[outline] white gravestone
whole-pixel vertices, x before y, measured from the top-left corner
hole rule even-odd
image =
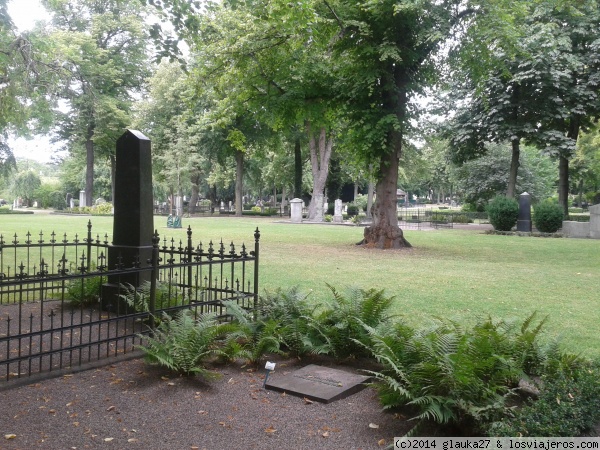
[[[336,199],[334,203],[334,217],[333,219],[334,223],[342,223],[343,221],[343,214],[342,212],[343,204],[341,199]]]
[[[297,198],[293,198],[295,199],[290,200],[291,210],[291,222],[294,223],[301,223],[302,221],[302,215],[303,203],[302,199]]]

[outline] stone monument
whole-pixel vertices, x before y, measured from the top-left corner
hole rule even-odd
[[[113,241],[108,250],[108,269],[112,270],[120,266],[130,268],[137,264],[146,266],[152,255],[152,239],[154,230],[153,213],[151,143],[149,139],[138,131],[128,130],[116,142],[116,159],[114,205]],[[137,287],[150,279],[150,272],[108,276],[108,283],[102,286],[102,308],[114,311],[125,307],[118,296],[120,284],[127,283]]]
[[[531,195],[524,191],[519,197],[519,211],[517,223],[517,231],[524,232],[532,232],[531,207]]]
[[[302,218],[303,200],[298,198],[293,198],[295,199],[290,200],[291,210],[291,222],[294,223],[300,223],[302,222]]]
[[[343,216],[342,212],[343,204],[341,199],[336,199],[334,203],[334,217],[333,219],[334,223],[342,223],[343,221]]]
[[[600,239],[600,204],[596,204],[589,207],[590,217],[590,238],[595,239]]]
[[[288,374],[279,375],[275,373],[272,377],[265,381],[265,389],[272,390],[302,397],[311,400],[326,403],[345,398],[363,389],[371,377],[357,374],[338,369],[311,364]]]

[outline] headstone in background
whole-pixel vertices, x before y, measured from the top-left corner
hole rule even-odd
[[[290,200],[291,210],[291,222],[294,223],[301,223],[302,221],[302,216],[303,202],[302,200],[298,198],[293,198],[295,199]]]
[[[596,239],[600,239],[600,204],[596,204],[589,207],[590,217],[590,238]]]
[[[519,211],[517,223],[517,231],[524,232],[532,232],[531,207],[531,196],[526,191],[519,196]]]
[[[343,221],[343,212],[342,214],[343,203],[341,199],[336,199],[334,203],[334,216],[333,221],[336,223],[342,223]]]
[[[80,207],[84,207],[87,206],[85,190],[81,190],[79,194],[79,205]]]

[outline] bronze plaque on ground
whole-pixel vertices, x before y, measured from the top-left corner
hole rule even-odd
[[[266,389],[282,392],[293,395],[304,397],[311,400],[327,403],[347,397],[361,390],[365,387],[365,383],[370,380],[370,376],[363,376],[341,370],[315,365],[310,365],[285,375],[275,372],[271,374],[265,385]]]

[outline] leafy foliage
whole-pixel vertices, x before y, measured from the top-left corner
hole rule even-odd
[[[88,306],[96,303],[99,301],[103,279],[100,277],[89,277],[87,278],[83,278],[70,281],[67,285],[67,297],[71,306],[75,307],[84,306]]]
[[[227,309],[227,313],[232,316],[234,328],[228,336],[224,348],[223,357],[230,359],[237,357],[244,357],[253,363],[257,363],[266,353],[281,354],[285,354],[281,332],[282,326],[278,320],[262,318],[264,319],[255,320],[253,316],[253,312],[243,308],[234,301],[223,302]]]
[[[156,282],[155,310],[164,310],[183,305],[185,294],[184,290],[178,287],[173,282]],[[120,296],[133,311],[138,312],[149,312],[149,303],[151,288],[151,282],[145,281],[137,288],[130,284],[125,284],[121,286],[124,291]]]
[[[172,371],[188,375],[198,374],[208,379],[215,375],[202,366],[208,358],[220,353],[216,341],[229,331],[226,326],[217,322],[213,315],[202,315],[195,317],[190,311],[178,313],[174,318],[164,314],[158,327],[154,330],[153,334],[147,337],[147,344],[139,347],[145,353],[145,359],[148,363],[161,365]]]
[[[549,200],[542,202],[535,206],[533,214],[533,223],[539,231],[547,233],[553,233],[562,227],[562,222],[564,219],[564,212],[563,207]]]
[[[557,360],[553,346],[546,348],[539,343],[539,338],[545,319],[535,324],[535,314],[531,314],[521,325],[505,321],[494,322],[491,318],[479,321],[470,329],[449,320],[438,319],[432,326],[416,330],[400,322],[390,329],[365,327],[370,334],[372,354],[375,359],[385,367],[381,372],[370,372],[380,383],[375,385],[385,408],[408,406],[415,408],[416,413],[412,419],[420,423],[430,420],[442,425],[451,424],[472,432],[488,422],[500,419],[508,410],[507,400],[514,392],[519,380],[544,371]]]
[[[387,297],[383,290],[371,289],[367,290],[359,289],[348,289],[347,295],[343,295],[337,291],[332,286],[328,285],[333,295],[333,299],[329,300],[314,317],[311,322],[325,341],[327,352],[337,358],[369,356],[370,335],[364,327],[374,327],[384,325],[390,322],[389,309],[393,301],[393,297]]]
[[[570,437],[583,435],[595,426],[600,419],[600,370],[597,365],[586,363],[578,366],[572,370],[561,370],[557,373],[543,377],[541,385],[541,392],[539,398],[530,401],[525,405],[501,420],[491,425],[488,431],[489,436],[557,436]]]
[[[518,202],[514,199],[503,196],[496,196],[487,206],[487,210],[490,222],[496,231],[510,231],[516,223],[518,218],[519,208]]]

